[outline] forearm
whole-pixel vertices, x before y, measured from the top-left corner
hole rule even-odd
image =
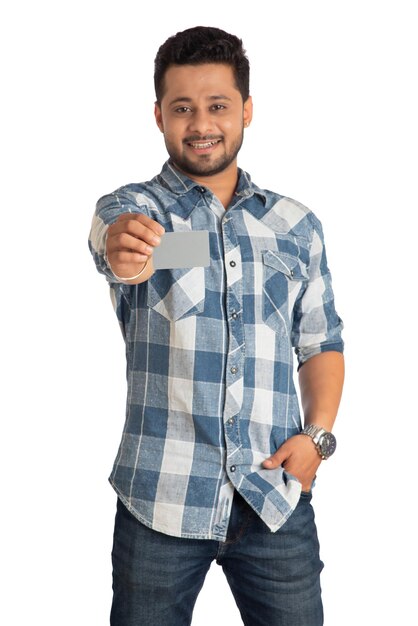
[[[313,356],[302,366],[299,372],[299,382],[303,412],[305,421],[304,425],[315,424],[331,432],[338,410],[342,393],[344,377],[344,359],[342,353],[330,351]]]
[[[341,397],[344,375],[344,360],[342,354],[338,352],[330,351],[319,354],[308,359],[299,371],[299,377],[302,405],[305,417],[305,426],[309,424],[315,424],[322,427],[328,431],[332,429],[337,413]],[[289,472],[298,478],[304,491],[310,489],[312,481],[321,462],[321,457],[309,437],[303,434],[297,434],[284,442],[276,452],[262,463],[266,469],[274,469],[281,465]]]

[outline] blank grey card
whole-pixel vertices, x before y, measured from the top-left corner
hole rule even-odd
[[[170,269],[181,268],[204,267],[209,266],[210,262],[209,245],[209,235],[208,231],[173,232],[167,232],[162,236],[160,245],[155,248],[152,256],[154,269]]]

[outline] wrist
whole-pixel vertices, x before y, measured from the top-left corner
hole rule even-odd
[[[322,460],[328,459],[335,451],[337,443],[334,435],[321,426],[314,424],[308,424],[300,433],[310,437],[318,453]]]
[[[149,265],[151,257],[149,257],[145,262],[140,264],[138,273],[131,276],[125,277],[127,276],[121,276],[116,273],[107,259],[108,266],[114,277],[120,282],[125,283],[129,283],[132,281],[137,281],[137,283],[142,282],[149,278],[153,271]],[[137,279],[141,277],[143,278],[139,281]]]

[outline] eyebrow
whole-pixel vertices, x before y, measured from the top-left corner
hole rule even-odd
[[[189,97],[177,97],[169,103],[170,106],[182,102],[190,103],[193,102],[193,99]],[[230,100],[232,99],[225,95],[215,95],[208,97],[208,100],[212,101],[223,100],[232,101]]]

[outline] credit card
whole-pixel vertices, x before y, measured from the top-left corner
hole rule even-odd
[[[209,266],[210,262],[209,243],[209,235],[208,231],[200,231],[176,232],[168,232],[162,235],[160,245],[155,248],[152,256],[154,269],[172,269],[181,268],[204,267]]]

